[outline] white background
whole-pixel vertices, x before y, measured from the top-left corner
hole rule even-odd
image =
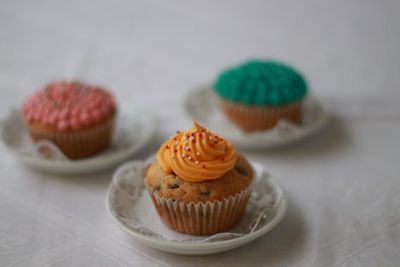
[[[0,0],[0,117],[5,117],[10,109],[19,105],[34,90],[55,79],[81,79],[106,86],[114,93],[120,106],[125,109],[143,107],[153,111],[159,119],[159,132],[153,143],[136,157],[144,158],[154,152],[162,141],[176,130],[189,127],[191,122],[183,113],[181,103],[184,95],[195,86],[212,81],[219,70],[248,58],[257,57],[279,59],[294,65],[305,74],[315,95],[324,101],[334,115],[328,126],[316,136],[284,148],[261,152],[244,152],[248,158],[259,161],[286,188],[290,202],[287,216],[276,229],[248,245],[230,252],[206,257],[187,257],[168,254],[142,246],[113,224],[105,209],[105,195],[113,170],[99,174],[70,177],[45,174],[24,168],[1,145],[0,153],[0,266],[232,266],[400,266],[400,87],[400,1],[351,0],[327,1],[127,1],[28,1]]]

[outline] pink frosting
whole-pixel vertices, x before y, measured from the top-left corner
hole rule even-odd
[[[24,119],[30,123],[39,123],[53,127],[63,131],[66,130],[77,130],[95,123],[107,117],[113,113],[115,109],[115,103],[112,95],[100,87],[92,86],[79,82],[61,82],[52,82],[43,89],[38,91],[25,102],[22,107],[22,114]]]

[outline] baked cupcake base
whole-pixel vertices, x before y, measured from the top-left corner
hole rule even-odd
[[[253,170],[249,163],[240,155],[237,161],[235,167],[222,177],[212,181],[207,181],[195,183],[186,182],[173,174],[168,174],[162,171],[158,163],[154,162],[147,167],[145,176],[145,183],[151,197],[153,203],[162,221],[170,228],[175,231],[187,234],[198,235],[207,235],[225,231],[238,223],[242,217],[248,202],[250,196],[253,179]]]
[[[238,103],[234,103],[229,101],[220,101],[220,106],[223,111],[231,121],[241,128],[245,132],[252,132],[260,130],[266,130],[271,128],[275,126],[280,120],[284,119],[296,123],[301,123],[302,106],[302,102],[297,102],[277,107],[268,106],[264,107],[252,106],[246,106],[242,104]]]
[[[31,137],[34,142],[41,140],[48,140],[52,142],[70,159],[79,159],[92,156],[108,148],[111,142],[114,123],[114,115],[113,115],[94,125],[76,130],[59,131],[38,123],[26,124]]]
[[[222,201],[191,203],[180,202],[170,199],[164,199],[151,192],[150,194],[153,202],[160,216],[165,224],[175,231],[187,234],[198,235],[207,235],[222,232],[236,225],[242,217],[246,207],[250,194],[251,189],[249,187],[234,196],[224,199]]]

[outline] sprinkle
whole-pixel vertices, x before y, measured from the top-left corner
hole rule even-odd
[[[185,158],[187,156],[184,154],[182,154],[182,158]]]
[[[191,156],[188,156],[188,159],[191,160],[192,160]]]
[[[185,149],[187,151],[189,151],[190,150],[188,146],[186,146]]]
[[[200,152],[197,152],[196,155],[199,156],[200,154]]]
[[[192,143],[195,144],[196,142],[196,140],[192,140]]]
[[[199,161],[197,160],[196,159],[195,164],[199,164]]]
[[[178,145],[179,143],[179,141],[177,141],[176,140],[175,145]]]
[[[179,151],[176,149],[174,149],[175,154],[177,152]]]
[[[209,139],[212,140],[213,138],[214,137],[210,136]]]
[[[169,149],[169,146],[167,144],[166,149]]]

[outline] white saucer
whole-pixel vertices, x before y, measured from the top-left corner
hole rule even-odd
[[[238,147],[246,149],[260,149],[274,147],[286,144],[302,138],[318,131],[326,122],[328,118],[328,114],[325,108],[313,97],[307,97],[304,104],[303,112],[302,125],[297,125],[285,120],[280,121],[275,127],[269,130],[257,132],[249,134],[244,133],[227,119],[223,113],[219,110],[217,97],[210,86],[204,86],[191,91],[184,100],[184,107],[187,114],[193,119],[197,120],[204,125],[232,142]]]
[[[85,159],[75,160],[69,160],[63,154],[54,144],[48,141],[41,141],[37,143],[32,142],[28,133],[24,126],[18,111],[13,110],[5,120],[1,124],[1,139],[6,146],[21,162],[31,167],[50,172],[64,174],[71,174],[92,172],[112,167],[132,156],[147,144],[152,139],[157,127],[156,119],[146,111],[137,110],[129,112],[120,112],[117,119],[112,144],[110,148],[96,156]],[[44,149],[47,151],[46,156],[38,151]]]
[[[143,182],[144,170],[149,161],[132,161],[119,167],[115,173],[107,195],[107,208],[114,222],[139,242],[154,248],[171,253],[189,255],[201,255],[217,253],[233,249],[243,245],[259,237],[269,231],[281,221],[287,209],[287,198],[282,188],[274,179],[264,172],[261,164],[251,163],[256,173],[256,179],[246,212],[241,222],[229,232],[206,236],[195,236],[176,233],[163,224],[158,216]]]

